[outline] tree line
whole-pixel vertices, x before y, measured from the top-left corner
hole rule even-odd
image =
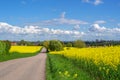
[[[98,40],[94,41],[85,41],[86,46],[89,46],[87,47],[91,46],[95,47],[102,46],[115,46],[120,45],[120,41],[108,40]]]
[[[56,51],[64,49],[62,48],[65,47],[75,47],[79,48],[88,47],[92,47],[107,46],[113,46],[120,45],[120,41],[115,41],[111,40],[109,41],[103,40],[89,41],[76,40],[74,41],[67,41],[53,40],[38,41],[33,42],[35,41],[31,42],[33,41],[29,41],[21,40],[22,41],[18,41],[17,40],[16,45],[27,46],[43,46],[47,48],[47,49],[51,51],[55,51],[56,49]]]

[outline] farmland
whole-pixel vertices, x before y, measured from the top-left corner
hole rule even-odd
[[[57,80],[59,77],[59,80],[120,80],[120,50],[119,52],[120,46],[85,46],[84,44],[84,47],[78,45],[78,43],[76,43],[77,45],[72,44],[72,43],[69,45],[67,43],[67,46],[71,46],[73,47],[63,47],[63,43],[62,45],[61,42],[57,42],[56,40],[51,40],[53,41],[47,41],[43,43],[43,47],[44,45],[48,50],[47,56],[46,67],[43,68],[46,68],[46,79],[49,80]],[[3,55],[2,53],[0,56],[0,61],[4,61],[19,58],[28,57],[33,56],[38,54],[42,48],[42,46],[11,46],[9,51],[10,52]],[[3,45],[3,43],[0,45],[4,46],[3,51],[6,50],[5,42]],[[6,44],[7,46],[7,43]]]
[[[112,46],[110,47],[105,47],[89,48],[64,48],[64,50],[62,51],[54,51],[49,54],[53,55],[57,55],[55,54],[61,55],[69,60],[71,60],[75,66],[83,70],[92,76],[97,80],[120,80],[120,49],[119,51],[120,47],[120,46]],[[66,62],[65,64],[67,64]],[[77,80],[79,80],[78,78]]]
[[[14,52],[25,53],[33,53],[39,51],[41,48],[41,46],[11,46],[10,52]]]
[[[48,54],[47,63],[46,62],[47,66],[46,71],[47,69],[46,74],[47,80],[59,80],[57,79],[62,80],[95,80],[94,77],[90,76],[88,73],[83,70],[79,68],[75,65],[73,63],[71,60],[72,59],[68,59],[64,57],[61,55],[56,54],[52,55],[53,54]]]
[[[42,48],[41,46],[11,46],[10,50],[8,55],[0,55],[0,62],[3,61],[5,61],[18,58],[28,57],[33,56],[38,54]]]

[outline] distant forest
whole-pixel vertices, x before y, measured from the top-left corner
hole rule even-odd
[[[97,39],[94,41],[83,41],[86,45],[86,47],[91,47],[94,46],[92,47],[103,46],[113,46],[120,45],[120,41],[110,40],[97,40]],[[23,40],[19,41],[12,41],[11,43],[14,45],[22,45],[31,46],[35,45],[38,46],[42,46],[44,42],[45,41],[28,41]],[[62,41],[60,42],[64,45],[62,46],[70,47],[74,47],[74,42],[76,41]]]
[[[87,47],[94,46],[92,47],[103,46],[115,46],[120,45],[120,41],[110,40],[98,40],[94,41],[84,41]],[[69,42],[67,41],[63,42],[66,44]],[[69,41],[72,43],[74,43],[74,41]]]
[[[120,41],[109,40],[105,41],[107,40],[98,40],[94,41],[85,41],[86,45],[89,46],[115,46],[120,45]]]

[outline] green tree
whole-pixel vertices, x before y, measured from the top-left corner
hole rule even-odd
[[[34,44],[34,42],[26,41],[25,40],[25,45],[29,46],[33,46]]]
[[[26,45],[26,41],[22,40],[19,42],[19,45]]]
[[[6,46],[4,42],[2,41],[0,41],[0,55],[4,55],[5,53],[5,48]]]
[[[9,54],[9,51],[11,47],[11,43],[8,41],[0,41],[0,55],[5,55]]]
[[[72,47],[72,43],[68,42],[66,45],[66,47]]]
[[[44,47],[48,49],[49,47],[49,41],[44,41],[43,44]]]
[[[8,41],[4,41],[5,45],[6,45],[5,48],[5,54],[7,54],[8,56],[9,52],[9,51],[11,47],[11,45],[10,41],[6,40]]]
[[[57,40],[51,40],[49,43],[49,50],[52,51],[58,51],[63,50],[63,46],[61,42]]]
[[[75,46],[73,47],[81,48],[86,47],[86,45],[84,41],[80,40],[75,40],[77,41],[74,41],[73,45]]]

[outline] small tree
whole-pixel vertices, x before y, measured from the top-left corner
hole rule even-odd
[[[19,45],[26,45],[26,41],[22,40],[19,42]]]
[[[11,45],[10,41],[6,40],[8,41],[4,41],[4,42],[6,46],[5,50],[5,54],[9,54],[9,51],[11,47]]]
[[[49,47],[50,51],[58,51],[63,50],[63,46],[61,42],[57,40],[51,40],[49,44]]]
[[[9,41],[0,41],[0,55],[5,55],[9,54],[9,51],[11,47],[11,45]]]
[[[73,45],[74,43],[74,47],[81,48],[86,47],[85,41],[84,43],[82,40],[78,40],[74,41]]]
[[[44,47],[48,49],[49,47],[49,41],[44,41],[43,44]]]
[[[66,44],[66,47],[72,47],[72,42],[71,44],[70,42]]]
[[[2,41],[0,41],[0,55],[4,55],[5,54],[5,50],[6,46],[4,42]]]

